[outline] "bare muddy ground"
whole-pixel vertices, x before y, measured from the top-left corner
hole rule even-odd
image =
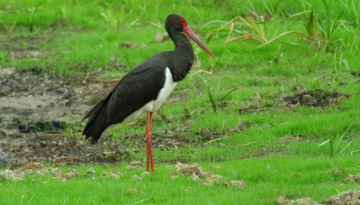
[[[80,120],[93,104],[105,96],[108,91],[113,87],[115,83],[100,83],[88,82],[86,79],[74,78],[67,79],[38,75],[40,72],[36,67],[27,71],[19,72],[15,72],[10,69],[1,69],[0,82],[0,167],[15,167],[20,166],[30,161],[36,161],[52,163],[61,163],[70,164],[92,162],[106,162],[117,161],[121,159],[126,151],[111,142],[101,143],[91,147],[88,142],[77,140],[70,136],[66,136],[65,128],[70,127],[76,130],[76,127],[81,127]]]
[[[107,95],[117,82],[105,82],[73,77],[65,79],[61,77],[41,75],[41,69],[34,68],[27,71],[16,72],[10,69],[0,69],[0,168],[10,168],[19,167],[30,162],[37,162],[55,164],[79,165],[89,163],[117,163],[125,160],[130,162],[132,153],[144,151],[144,137],[142,133],[135,133],[127,136],[123,136],[116,142],[107,136],[103,136],[102,140],[93,146],[80,135],[86,122],[80,123],[81,119],[92,106]],[[154,137],[153,146],[168,149],[184,144],[194,143],[194,139],[184,138],[176,134],[161,134],[161,137]],[[214,134],[200,133],[206,140]],[[173,161],[184,161],[179,158]]]

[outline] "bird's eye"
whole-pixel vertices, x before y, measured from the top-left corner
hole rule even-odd
[[[186,25],[186,21],[184,19],[180,19],[180,23],[184,26]]]

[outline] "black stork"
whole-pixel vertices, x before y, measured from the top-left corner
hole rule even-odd
[[[96,104],[85,116],[82,120],[89,118],[83,133],[86,139],[91,138],[91,144],[96,142],[100,139],[102,132],[111,125],[123,122],[125,120],[130,120],[147,112],[145,133],[146,143],[146,171],[149,171],[149,162],[153,173],[154,170],[153,158],[151,140],[151,131],[152,115],[154,111],[158,110],[176,86],[177,82],[184,79],[192,67],[194,56],[192,45],[184,34],[185,33],[210,55],[214,57],[210,50],[204,45],[191,29],[188,25],[184,17],[178,14],[170,14],[165,21],[165,28],[175,45],[175,49],[171,51],[160,52],[136,66],[121,79],[105,99]]]

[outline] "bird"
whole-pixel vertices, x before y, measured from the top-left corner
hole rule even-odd
[[[96,143],[100,138],[103,132],[111,125],[120,123],[126,120],[131,120],[146,113],[145,141],[146,145],[146,171],[149,171],[149,163],[153,173],[155,171],[153,157],[151,139],[151,128],[153,112],[159,109],[174,89],[177,83],[183,80],[191,69],[194,59],[194,54],[192,46],[186,35],[190,38],[212,57],[215,57],[209,49],[205,46],[188,25],[184,17],[179,14],[170,14],[166,19],[165,24],[165,28],[175,45],[175,49],[171,51],[164,51],[156,54],[138,65],[122,77],[106,98],[96,104],[84,117],[82,121],[88,118],[86,125],[83,131],[86,140],[91,138],[91,144]]]

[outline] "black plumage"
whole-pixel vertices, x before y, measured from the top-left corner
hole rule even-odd
[[[166,70],[169,69],[171,74],[170,84],[172,84],[171,90],[175,87],[174,83],[183,80],[191,69],[194,59],[193,49],[188,39],[184,34],[186,34],[208,53],[212,56],[214,56],[196,36],[187,24],[185,18],[178,14],[170,14],[165,21],[165,27],[176,48],[172,51],[161,52],[146,60],[134,68],[121,79],[105,99],[96,104],[85,116],[82,120],[88,119],[83,135],[85,135],[86,139],[91,138],[91,142],[94,143],[98,141],[103,131],[111,125],[122,122],[127,118],[150,102],[158,100],[160,92],[166,85]],[[151,146],[151,128],[152,112],[155,110],[144,110],[148,112],[146,134],[147,140],[147,151],[148,155],[147,168],[149,159],[153,164]]]

